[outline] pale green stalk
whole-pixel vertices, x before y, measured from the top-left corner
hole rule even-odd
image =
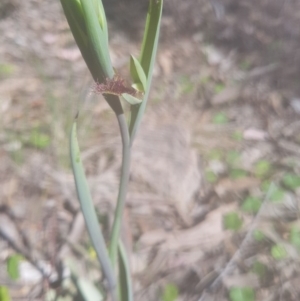
[[[105,243],[93,203],[88,185],[82,163],[80,153],[77,137],[77,124],[76,119],[72,127],[70,141],[70,150],[71,160],[73,171],[78,197],[80,202],[81,208],[85,221],[90,237],[105,275],[108,281],[111,294],[115,301],[117,300],[116,295],[116,280],[113,269],[110,262]]]
[[[120,131],[122,140],[122,163],[120,179],[119,190],[116,208],[115,211],[114,220],[111,237],[109,250],[111,261],[113,266],[115,266],[117,261],[117,257],[118,243],[120,235],[120,231],[122,222],[122,217],[124,209],[127,190],[129,180],[130,164],[131,154],[130,141],[127,123],[126,119],[124,114],[118,114],[117,117]]]

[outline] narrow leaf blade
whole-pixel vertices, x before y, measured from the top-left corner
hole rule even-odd
[[[99,20],[97,15],[97,11],[98,7],[96,6],[94,1],[86,0],[81,0],[82,9],[85,22],[87,30],[87,33],[91,49],[95,52],[96,57],[100,63],[103,72],[105,77],[113,78],[114,72],[111,62],[108,50],[108,43],[107,38],[105,33],[102,29],[99,23]],[[99,78],[98,81],[105,79],[106,78]]]
[[[143,89],[142,91],[143,93],[146,89],[147,83],[147,79],[144,71],[143,68],[138,60],[132,55],[131,54],[130,65],[130,70],[131,76],[135,84],[141,84]]]
[[[0,286],[0,300],[3,301],[10,301],[11,299],[10,297],[8,288],[5,286]]]
[[[146,23],[145,31],[144,36],[142,47],[140,62],[143,69],[145,73],[147,80],[147,84],[144,95],[142,103],[131,107],[131,116],[130,121],[129,128],[131,143],[132,144],[136,133],[141,121],[143,115],[145,111],[151,85],[153,69],[155,61],[157,50],[159,35],[161,19],[163,3],[163,0],[150,0]]]
[[[147,78],[151,77],[151,75],[156,55],[159,35],[161,18],[163,4],[163,0],[150,0],[147,16],[144,37],[142,47],[141,56],[140,61]]]
[[[97,58],[96,53],[90,46],[86,24],[84,17],[82,6],[80,1],[74,0],[61,0],[62,7],[72,33],[77,45],[78,46],[83,57],[95,81],[99,81],[100,79],[105,78],[99,61]]]
[[[20,255],[16,254],[15,254],[11,256],[7,259],[7,270],[9,277],[13,280],[17,280],[19,277],[19,269]]]
[[[121,301],[133,301],[133,294],[131,278],[130,268],[125,248],[122,242],[123,241],[119,241],[118,252],[119,250],[119,273],[120,289],[120,293]]]
[[[135,97],[127,93],[123,93],[122,96],[129,104],[134,105],[138,104],[142,102],[142,100]]]
[[[104,273],[109,283],[109,286],[112,292],[115,289],[116,285],[115,275],[111,266],[105,243],[100,227],[92,200],[81,159],[80,151],[77,138],[77,124],[76,120],[73,124],[71,131],[70,144],[70,150],[71,160],[76,188],[79,200],[89,234],[100,263],[102,267]]]

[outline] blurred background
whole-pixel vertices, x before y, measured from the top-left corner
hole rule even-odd
[[[300,300],[299,279],[300,224],[299,219],[300,173],[300,2],[296,0],[165,0],[160,41],[152,89],[146,114],[134,145],[130,185],[128,193],[123,235],[129,243],[135,295],[137,301],[213,300],[224,301]],[[117,123],[113,114],[101,96],[92,94],[93,83],[70,32],[59,1],[26,0],[0,0],[0,285],[8,287],[12,300],[45,300],[51,290],[69,296],[60,285],[42,276],[34,266],[40,265],[54,271],[60,258],[76,258],[82,275],[98,282],[101,276],[94,268],[96,260],[85,230],[77,199],[69,162],[68,137],[73,116],[80,107],[79,140],[91,190],[105,234],[111,224],[118,186],[121,146]],[[129,54],[139,54],[148,2],[139,0],[105,0],[104,5],[108,16],[111,57],[118,74],[128,79]],[[12,280],[6,272],[8,259],[15,254],[20,254],[27,259],[20,262],[18,280]]]

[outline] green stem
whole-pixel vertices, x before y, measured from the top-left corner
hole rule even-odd
[[[100,226],[90,192],[88,184],[80,155],[80,149],[78,144],[77,135],[77,115],[72,127],[70,141],[70,149],[71,161],[76,187],[77,192],[83,215],[86,223],[87,229],[101,265],[104,273],[108,281],[109,285],[109,289],[112,295],[113,301],[117,301],[116,279],[113,268],[110,262],[106,246],[101,230]]]
[[[124,113],[122,113],[117,115],[117,118],[120,130],[122,141],[122,164],[121,173],[117,203],[115,212],[113,225],[110,244],[109,250],[112,266],[115,267],[116,265],[118,253],[118,244],[119,240],[122,221],[122,216],[125,204],[125,200],[126,196],[129,179],[131,152],[129,133],[127,124],[126,119]]]

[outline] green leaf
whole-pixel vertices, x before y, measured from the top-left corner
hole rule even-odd
[[[223,156],[223,155],[222,151],[217,149],[214,149],[210,151],[209,156],[208,154],[209,159],[213,160],[217,160],[221,161]]]
[[[10,301],[11,299],[10,297],[8,288],[5,286],[0,286],[0,301]]]
[[[147,79],[144,71],[143,68],[138,60],[132,55],[131,54],[130,65],[130,73],[132,78],[135,85],[142,85],[142,92],[145,92],[147,87]]]
[[[137,83],[130,85],[133,86],[131,87],[140,92],[142,92],[144,91],[144,88],[142,84],[140,83]]]
[[[91,55],[89,50],[87,30],[80,1],[74,0],[61,0],[62,7],[72,33],[75,40],[87,65],[91,72],[95,80],[101,76],[95,74],[101,70],[101,66],[99,64],[99,62],[94,60],[94,55]],[[100,69],[99,71],[95,70]],[[101,74],[102,77],[102,71]]]
[[[300,229],[298,227],[294,226],[291,229],[289,237],[289,239],[292,245],[294,245],[300,252]]]
[[[284,190],[277,187],[276,187],[272,193],[270,197],[270,201],[275,202],[281,202],[284,198],[286,192]]]
[[[243,201],[242,206],[242,210],[249,213],[256,213],[258,212],[260,208],[262,203],[260,198],[255,197],[251,196],[249,196]]]
[[[205,180],[206,178],[207,182],[212,183],[216,182],[218,179],[217,175],[212,171],[208,170],[205,173]]]
[[[82,211],[86,224],[90,237],[102,268],[105,275],[108,281],[109,285],[111,291],[114,291],[116,287],[116,281],[114,273],[110,262],[105,243],[100,227],[95,209],[93,203],[83,167],[81,159],[80,151],[77,139],[77,124],[75,120],[72,127],[70,141],[70,150],[71,160],[75,183],[78,196]]]
[[[212,120],[214,124],[220,125],[228,123],[228,118],[226,114],[222,112],[218,113],[214,115]]]
[[[234,179],[238,179],[242,178],[247,177],[247,172],[245,170],[239,169],[232,169],[229,174],[230,178]]]
[[[225,214],[223,217],[223,221],[225,229],[237,231],[238,230],[242,227],[243,221],[236,212],[232,212]]]
[[[11,64],[1,63],[0,64],[0,77],[6,77],[14,73],[15,69],[15,66]]]
[[[233,287],[235,288],[231,288],[229,292],[230,300],[233,301],[254,301],[255,299],[255,293],[253,289],[249,287]]]
[[[285,259],[287,256],[288,255],[286,250],[284,246],[279,244],[275,244],[277,245],[272,246],[271,251],[271,255],[272,255],[274,259],[278,260]]]
[[[133,294],[131,276],[129,264],[127,254],[122,242],[120,240],[119,243],[118,249],[119,253],[119,274],[120,284],[119,282],[121,301],[133,301]]]
[[[243,135],[242,131],[237,130],[232,134],[232,138],[237,141],[242,141],[243,139]]]
[[[173,301],[177,300],[177,299],[179,295],[178,288],[173,284],[167,284],[164,289],[162,297],[162,301]]]
[[[262,263],[258,261],[254,262],[254,263],[252,267],[252,271],[260,277],[262,278],[266,275],[267,269],[266,265],[265,265]]]
[[[86,0],[81,0],[81,4],[83,15],[85,21],[87,36],[88,36],[90,55],[94,56],[101,66],[101,70],[103,74],[102,78],[98,78],[97,81],[101,81],[108,77],[109,78],[113,78],[114,72],[109,55],[108,42],[106,34],[99,23],[99,20],[97,14],[99,11],[99,7],[94,1]]]
[[[237,151],[229,151],[227,154],[226,158],[226,162],[231,166],[236,166],[239,161],[241,156],[239,152]]]
[[[300,177],[294,174],[290,174],[288,173],[286,174],[285,174],[282,180],[283,184],[288,188],[292,190],[294,190],[300,187]]]
[[[254,171],[255,176],[259,178],[263,178],[269,174],[271,170],[272,166],[271,163],[265,160],[260,160],[255,164]]]
[[[107,41],[107,46],[108,44],[108,29],[106,17],[104,8],[102,2],[102,0],[93,0],[97,2],[95,3],[98,20],[105,37]]]
[[[273,189],[270,195],[270,201],[273,202],[280,202],[283,200],[286,193],[286,191],[269,181],[264,181],[261,187],[261,188],[263,192],[267,193],[269,190],[271,185],[273,185]]]
[[[11,256],[7,259],[7,270],[9,277],[13,280],[17,280],[19,277],[19,264],[21,257],[19,254],[15,254]]]
[[[253,232],[253,236],[256,241],[260,242],[264,240],[265,236],[263,232],[259,230],[255,229]]]
[[[142,44],[141,56],[140,61],[144,71],[149,82],[149,76],[151,75],[156,55],[157,48],[160,28],[161,17],[163,4],[163,0],[150,0],[147,16],[145,29],[144,36]]]
[[[121,96],[125,99],[123,100],[126,100],[129,104],[134,105],[138,104],[142,102],[142,100],[135,97],[127,93],[123,93]]]
[[[50,144],[51,140],[50,141],[50,136],[41,132],[40,132],[37,130],[33,130],[29,138],[29,144],[37,148],[42,149],[46,148]]]
[[[132,144],[146,107],[151,85],[153,69],[155,61],[157,50],[159,35],[161,19],[163,3],[163,0],[150,0],[149,5],[147,16],[145,29],[141,52],[140,63],[143,69],[147,79],[147,85],[143,99],[142,104],[131,106],[131,113],[129,130],[130,134],[131,144]]]
[[[217,84],[216,84],[214,88],[214,92],[217,94],[221,92],[225,89],[225,84],[221,83]]]
[[[80,0],[61,0],[62,7],[75,40],[88,67],[95,81],[100,82],[104,81],[107,77],[112,78],[114,74],[109,55],[108,48],[108,40],[107,27],[103,7],[101,1]]]

